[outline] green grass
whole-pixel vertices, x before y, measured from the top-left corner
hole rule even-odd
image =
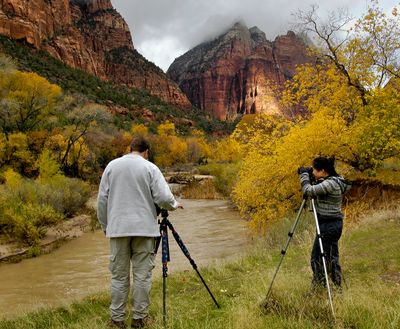
[[[400,286],[398,280],[400,269],[400,216],[397,208],[391,211],[370,213],[359,221],[357,225],[346,225],[340,246],[345,283],[342,293],[334,292],[334,305],[336,313],[336,322],[333,320],[327,299],[326,289],[316,293],[310,293],[310,279],[309,256],[313,235],[312,218],[302,219],[296,231],[277,277],[267,309],[263,311],[259,306],[264,298],[280,257],[280,250],[286,241],[288,232],[292,223],[292,219],[272,224],[266,239],[254,242],[249,248],[247,256],[239,260],[200,270],[221,306],[218,310],[193,270],[172,274],[168,277],[167,328],[219,328],[250,329],[265,328],[400,328]],[[107,328],[109,297],[108,293],[104,292],[90,297],[67,308],[40,311],[12,320],[0,322],[0,329],[46,328]],[[156,277],[152,291],[151,315],[156,319],[151,328],[163,328],[162,319],[162,280]]]

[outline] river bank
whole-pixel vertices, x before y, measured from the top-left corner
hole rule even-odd
[[[40,307],[50,307],[68,305],[93,293],[107,289],[109,280],[108,261],[109,248],[108,241],[101,230],[85,232],[81,237],[72,240],[50,253],[39,257],[28,259],[16,264],[0,265],[0,272],[1,281],[0,288],[0,315],[12,316],[34,310]],[[224,200],[183,200],[186,209],[170,212],[169,218],[190,252],[193,258],[200,267],[222,262],[228,259],[237,258],[245,252],[248,239],[246,222],[240,218],[239,214],[231,208],[230,204]],[[191,270],[190,264],[171,236],[170,242],[171,258],[169,271]],[[156,277],[161,275],[161,262],[158,257],[155,273]]]
[[[92,195],[86,203],[85,208],[81,214],[67,219],[56,225],[47,228],[45,237],[41,240],[39,245],[31,247],[24,246],[20,243],[0,236],[0,264],[15,263],[19,262],[24,259],[27,259],[50,253],[69,241],[80,237],[85,233],[99,228],[95,212],[97,196],[97,189],[93,187]],[[213,183],[214,176],[206,175],[193,174],[189,172],[166,172],[165,177],[173,193],[177,196],[190,199],[194,198],[205,199],[224,199],[223,196],[216,192]]]
[[[49,228],[44,239],[42,239],[39,245],[34,247],[21,247],[19,243],[11,241],[0,241],[0,263],[16,263],[24,259],[30,258],[49,253],[55,250],[68,241],[79,237],[83,234],[91,229],[91,216],[86,214],[83,214],[64,221],[56,226]]]
[[[315,295],[309,292],[311,273],[309,266],[309,254],[314,235],[314,231],[311,217],[301,220],[275,283],[271,300],[267,309],[262,309],[258,306],[265,296],[267,289],[280,257],[280,251],[292,222],[288,221],[278,222],[271,226],[268,236],[249,245],[244,256],[218,264],[199,268],[202,274],[221,307],[217,309],[201,282],[193,271],[172,272],[167,279],[167,328],[182,329],[214,329],[309,328],[400,328],[400,302],[398,298],[400,291],[400,283],[397,276],[400,272],[400,240],[392,238],[400,233],[400,218],[398,210],[392,211],[369,212],[360,217],[357,225],[347,225],[341,240],[341,260],[345,278],[345,283],[342,293],[333,292],[333,300],[337,319],[332,318],[325,289]],[[109,292],[100,292],[80,301],[61,308],[47,309],[21,316],[16,319],[0,321],[0,329],[26,329],[30,328],[51,329],[106,329],[109,316]],[[150,311],[155,321],[148,329],[163,329],[162,314],[162,278],[155,279],[152,291],[152,303]]]
[[[85,207],[81,213],[73,217],[67,219],[54,226],[47,227],[45,237],[41,240],[39,245],[32,247],[24,246],[17,242],[7,239],[0,239],[0,266],[9,263],[17,263],[24,259],[27,259],[50,253],[57,249],[68,241],[75,239],[81,236],[86,232],[96,229],[97,222],[95,218],[95,209],[97,197],[97,193],[93,192],[91,196],[86,203]]]

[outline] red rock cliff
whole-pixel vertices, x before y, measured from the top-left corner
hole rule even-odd
[[[306,46],[302,39],[296,36],[293,32],[289,32],[284,36],[277,37],[273,43],[267,40],[264,33],[256,27],[249,29],[242,24],[236,23],[229,31],[212,41],[199,45],[175,60],[168,70],[167,75],[178,84],[188,97],[192,104],[222,120],[234,118],[237,114],[250,113],[279,113],[280,109],[275,94],[276,86],[282,86],[286,80],[294,75],[295,66],[310,61],[306,54]]]
[[[152,94],[157,96],[171,104],[185,108],[191,107],[190,102],[174,82],[168,79],[161,69],[149,62],[134,49],[129,29],[123,18],[113,8],[110,0],[0,0],[0,34],[5,35],[13,39],[25,41],[36,48],[46,50],[54,56],[70,66],[82,69],[103,79],[147,90]]]

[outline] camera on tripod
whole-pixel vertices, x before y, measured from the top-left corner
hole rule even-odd
[[[169,215],[168,210],[164,209],[165,208],[161,208],[156,204],[154,204],[156,209],[156,212],[157,216],[161,215],[161,218],[167,218]]]
[[[169,215],[168,210],[164,209],[161,209],[161,213],[160,211],[161,215],[162,218],[167,218]]]
[[[313,174],[313,167],[299,167],[297,171],[298,174],[308,173],[310,182],[311,184],[315,183],[315,178]]]

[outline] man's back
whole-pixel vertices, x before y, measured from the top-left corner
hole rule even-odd
[[[110,162],[104,171],[100,185],[98,202],[99,218],[102,226],[106,228],[107,237],[138,236],[158,236],[159,232],[156,217],[156,211],[154,203],[158,204],[162,207],[172,209],[176,208],[176,202],[165,180],[160,171],[155,165],[148,161],[138,154],[131,153]]]

